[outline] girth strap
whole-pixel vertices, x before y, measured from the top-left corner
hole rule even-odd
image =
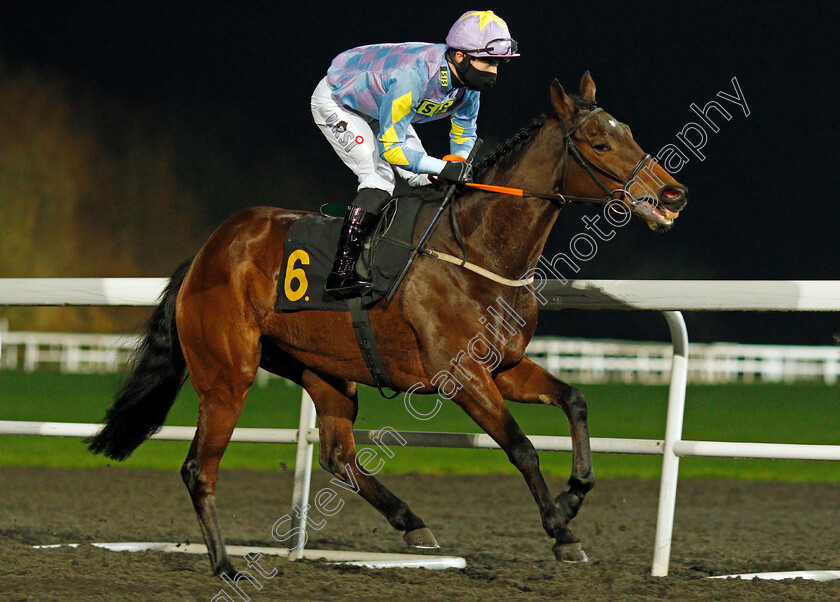
[[[384,388],[393,388],[390,384],[377,346],[369,318],[367,309],[362,306],[362,300],[359,296],[348,300],[348,304],[354,333],[365,363],[381,395],[389,399],[396,397],[400,392],[394,391],[393,395],[388,395],[384,392]]]

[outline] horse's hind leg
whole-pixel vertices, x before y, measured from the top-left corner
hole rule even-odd
[[[303,375],[303,384],[315,404],[319,422],[320,449],[319,460],[322,467],[343,481],[345,486],[357,492],[386,518],[393,528],[403,532],[406,543],[411,547],[423,549],[435,549],[439,547],[432,533],[421,519],[412,512],[408,505],[381,484],[357,457],[353,432],[358,407],[357,384],[337,379],[331,379],[307,370]],[[371,459],[366,464],[370,469],[378,471],[376,465],[382,465]]]
[[[227,554],[215,503],[216,484],[219,464],[244,406],[246,396],[253,382],[259,362],[260,347],[257,333],[240,328],[227,328],[218,319],[211,330],[204,331],[200,337],[192,336],[191,329],[178,327],[192,381],[200,397],[197,430],[181,472],[184,481],[189,491],[207,547],[213,572],[217,577],[226,574],[232,578],[236,572]]]
[[[216,484],[220,460],[227,446],[244,402],[244,395],[235,397],[213,392],[201,396],[197,431],[181,471],[182,478],[188,489],[208,551],[214,575],[219,576],[225,573],[231,578],[237,573],[227,554],[215,503]]]
[[[586,403],[582,393],[577,389],[561,381],[526,357],[516,366],[495,376],[494,380],[504,398],[511,401],[526,403],[539,403],[561,407],[568,418],[573,447],[573,464],[570,478],[568,482],[569,489],[558,496],[555,501],[560,507],[567,521],[575,517],[581,506],[585,496],[594,486],[594,475],[592,465],[587,418],[588,413]]]

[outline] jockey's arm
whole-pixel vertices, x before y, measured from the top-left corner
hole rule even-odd
[[[467,90],[465,100],[453,114],[451,118],[450,141],[450,153],[468,158],[477,138],[477,118],[479,110],[480,93]]]
[[[387,91],[381,102],[379,119],[380,123],[380,131],[378,142],[380,155],[391,164],[416,173],[439,174],[446,165],[445,161],[432,157],[425,153],[411,148],[405,143],[407,132],[420,101],[423,89],[420,77],[414,70],[402,69],[393,71],[387,85]]]

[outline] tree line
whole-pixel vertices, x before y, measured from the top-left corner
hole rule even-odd
[[[97,91],[94,87],[42,69],[6,66],[0,56],[0,277],[143,277],[168,275],[182,260],[194,254],[220,221],[237,210],[254,204],[303,208],[318,177],[279,152],[269,153],[259,161],[245,160],[224,144],[224,132],[212,132],[183,117],[175,107],[135,106]],[[0,308],[0,317],[7,317],[14,330],[124,331],[126,316],[138,313],[102,308]]]

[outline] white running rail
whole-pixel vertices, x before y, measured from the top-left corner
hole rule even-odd
[[[732,343],[691,343],[687,382],[710,384],[737,382],[822,382],[831,386],[840,381],[840,355],[836,346],[752,345]],[[667,343],[563,338],[541,336],[531,339],[526,352],[530,358],[556,376],[569,382],[588,384],[611,382],[654,384],[667,384],[670,378],[673,346]],[[63,333],[59,332],[8,332],[0,323],[0,369],[21,369],[26,372],[55,368],[64,373],[105,373],[121,370],[141,339],[136,335]],[[261,371],[257,383],[264,386],[271,375]]]
[[[840,460],[840,445],[821,445],[813,446],[755,443],[685,441],[681,439],[688,369],[688,335],[680,310],[707,311],[840,311],[840,281],[659,281],[577,280],[563,284],[558,281],[545,280],[535,283],[534,290],[546,309],[590,309],[653,310],[663,312],[671,333],[673,348],[668,407],[664,441],[653,441],[592,439],[592,451],[627,453],[662,453],[663,464],[652,570],[653,576],[666,576],[668,571],[680,456],[750,457],[788,459]],[[166,284],[164,279],[0,279],[0,305],[152,305]],[[312,403],[304,393],[299,429],[292,432],[299,447],[293,503],[306,507],[298,502],[308,496],[312,446],[317,440]],[[455,447],[494,447],[488,436],[458,433],[401,433],[410,444]],[[20,423],[1,421],[0,434],[25,434],[85,436],[94,432],[98,425],[64,425],[57,423]],[[245,435],[285,442],[293,436],[285,429],[273,434],[272,429],[237,429],[233,440]],[[562,437],[531,437],[537,449],[566,449],[570,441]],[[191,430],[184,427],[166,427],[157,437],[191,437]],[[371,432],[357,432],[360,444],[370,440]],[[178,433],[167,429],[186,429]],[[267,431],[258,435],[251,430]]]

